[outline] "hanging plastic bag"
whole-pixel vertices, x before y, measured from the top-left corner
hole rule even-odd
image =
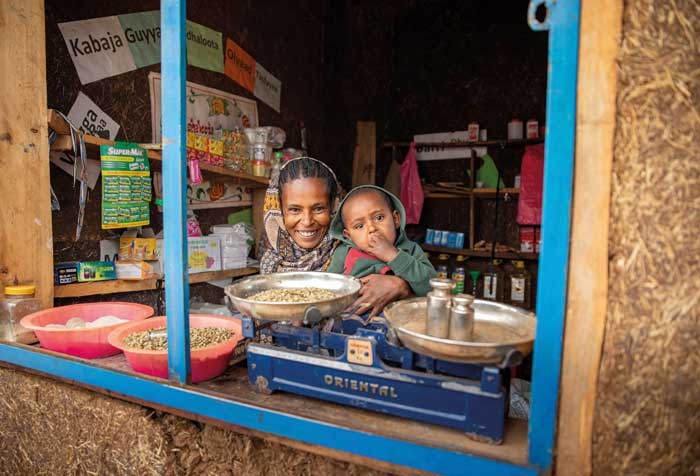
[[[424,195],[421,182],[418,171],[415,149],[415,142],[412,142],[408,152],[400,168],[401,182],[401,200],[406,212],[406,224],[415,224],[419,223],[424,200]]]
[[[522,159],[521,172],[521,184],[519,198],[517,220],[519,225],[541,225],[542,201],[543,173],[544,159],[544,144],[536,144],[538,145],[527,146]]]

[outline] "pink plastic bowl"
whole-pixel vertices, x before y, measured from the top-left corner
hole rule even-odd
[[[216,377],[225,371],[235,347],[242,338],[241,324],[239,319],[216,316],[196,314],[190,314],[190,328],[213,327],[224,328],[234,331],[235,337],[219,344],[199,349],[192,349],[190,353],[191,363],[191,381],[195,383]],[[168,378],[168,356],[166,350],[160,351],[144,350],[125,347],[124,340],[130,334],[160,327],[166,327],[166,316],[159,316],[145,321],[126,324],[111,332],[108,337],[109,343],[123,351],[130,366],[135,371],[149,375],[166,379]]]
[[[47,349],[88,359],[105,357],[117,354],[121,351],[108,343],[108,336],[111,331],[128,324],[124,323],[94,328],[66,329],[48,329],[44,327],[49,324],[65,324],[70,318],[77,317],[81,318],[87,322],[91,322],[102,316],[111,315],[131,321],[141,321],[153,315],[154,311],[152,307],[140,304],[121,302],[105,302],[103,303],[90,303],[71,305],[46,309],[23,317],[20,322],[22,326],[34,331],[42,346]]]

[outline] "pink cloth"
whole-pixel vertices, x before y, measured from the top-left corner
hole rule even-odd
[[[519,225],[541,225],[542,201],[543,179],[544,153],[544,144],[538,144],[526,147],[522,160],[521,169],[521,180],[518,207],[517,221]]]
[[[406,215],[406,224],[415,224],[419,223],[424,200],[424,195],[421,182],[418,171],[415,149],[415,142],[412,142],[408,152],[400,168],[401,182],[401,201],[405,209]]]

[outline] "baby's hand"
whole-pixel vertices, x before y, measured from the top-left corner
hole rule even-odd
[[[370,233],[368,240],[368,248],[370,248],[366,251],[375,256],[382,261],[387,263],[393,260],[398,255],[398,251],[389,240],[386,239],[381,233],[377,232],[378,233]]]

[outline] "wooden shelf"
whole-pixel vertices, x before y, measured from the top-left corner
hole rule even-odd
[[[263,188],[268,186],[269,178],[255,176],[244,173],[236,172],[226,168],[214,166],[207,164],[200,164],[200,169],[204,172],[226,177],[237,178],[240,184],[253,188]],[[53,110],[49,108],[49,116],[48,125],[57,132],[57,138],[51,146],[51,150],[72,151],[71,137],[68,126],[62,118]],[[99,145],[113,145],[114,141],[86,134],[83,134],[83,136],[88,154],[95,158],[99,158]],[[160,151],[156,149],[160,144],[141,144],[146,149],[148,158],[152,160],[162,162],[163,159]]]
[[[500,139],[483,141],[467,142],[437,142],[425,143],[417,142],[415,147],[430,147],[453,148],[478,147],[501,146],[501,147],[518,146],[537,144],[545,142],[543,138],[538,138],[536,139],[524,139],[514,140]],[[381,147],[383,148],[404,147],[409,147],[412,142],[403,142],[392,141],[388,142],[384,142]]]
[[[480,251],[465,249],[458,249],[438,246],[425,244],[421,244],[421,246],[425,251],[461,255],[472,257],[490,258],[492,252],[488,251]],[[533,260],[535,261],[539,259],[539,253],[508,252],[495,252],[495,258],[500,259],[525,260]]]
[[[108,294],[155,290],[164,285],[163,277],[145,280],[118,280],[100,281],[54,286],[54,298],[69,298]],[[255,274],[259,272],[258,268],[246,267],[248,268],[233,269],[211,272],[195,273],[189,275],[189,284],[193,284],[230,278],[240,277]]]
[[[259,268],[248,267],[247,268],[231,269],[212,272],[195,273],[189,275],[189,283],[191,284],[233,278],[246,276],[259,273]]]
[[[471,191],[467,189],[459,190],[455,189],[450,191],[448,188],[438,187],[434,188],[426,187],[425,192],[425,198],[462,198],[472,196],[472,195],[477,198],[496,198],[496,188],[476,188]],[[520,189],[518,188],[503,188],[498,191],[501,196],[512,195],[519,195]]]
[[[100,281],[54,286],[54,298],[65,298],[80,297],[104,294],[110,294],[154,290],[158,288],[160,279],[150,279],[146,280],[118,280]]]
[[[186,206],[193,210],[213,209],[222,208],[230,208],[251,207],[253,203],[250,201],[228,202],[219,202],[215,201],[213,202],[204,202],[190,203]]]

